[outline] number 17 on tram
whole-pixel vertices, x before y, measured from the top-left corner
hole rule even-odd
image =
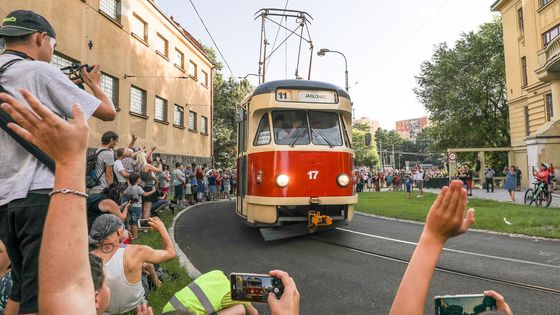
[[[279,239],[332,228],[348,224],[352,219],[355,205],[358,199],[353,190],[352,173],[354,153],[351,142],[352,105],[348,93],[335,85],[315,81],[293,80],[280,80],[261,84],[241,102],[236,111],[238,137],[237,146],[237,189],[236,212],[248,225],[259,229],[266,240]]]

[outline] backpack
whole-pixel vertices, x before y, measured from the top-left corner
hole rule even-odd
[[[96,174],[96,166],[98,157],[100,153],[104,151],[108,151],[108,149],[101,149],[89,155],[86,160],[86,186],[87,188],[91,188],[100,185],[100,180],[101,176],[105,173],[105,168],[98,177]]]

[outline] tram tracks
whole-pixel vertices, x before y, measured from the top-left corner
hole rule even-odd
[[[543,286],[535,285],[517,281],[502,279],[495,277],[484,276],[443,267],[436,266],[435,270],[441,272],[465,277],[473,279],[481,280],[490,282],[535,291],[548,293],[556,295],[560,295],[560,289],[551,288]],[[316,236],[308,235],[307,237],[316,241],[352,251],[358,253],[375,257],[405,264],[409,264],[410,260],[396,257],[391,255],[384,254],[362,249],[348,245],[343,244],[332,241],[326,240]]]

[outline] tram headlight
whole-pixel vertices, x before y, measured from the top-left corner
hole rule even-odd
[[[337,182],[339,186],[344,187],[345,187],[349,184],[350,180],[348,176],[345,174],[340,174],[337,178]]]
[[[279,187],[283,187],[282,188],[287,186],[289,182],[289,178],[288,176],[284,174],[281,174],[276,177],[276,183]]]

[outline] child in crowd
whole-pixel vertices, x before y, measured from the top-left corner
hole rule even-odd
[[[126,148],[125,147],[124,156],[124,157],[122,161],[123,166],[128,173],[133,173],[135,170],[135,160],[133,157],[134,153],[132,149]]]
[[[408,176],[407,174],[406,179],[405,186],[407,194],[407,199],[411,199],[412,185],[412,180],[409,174]]]
[[[124,195],[128,197],[128,200],[132,200],[132,205],[129,211],[129,225],[130,231],[132,235],[131,239],[133,240],[137,238],[138,234],[138,222],[142,215],[142,196],[146,197],[151,195],[156,192],[155,186],[151,191],[145,192],[141,186],[139,186],[140,178],[140,174],[136,172],[132,172],[129,178],[129,187],[125,190]]]

